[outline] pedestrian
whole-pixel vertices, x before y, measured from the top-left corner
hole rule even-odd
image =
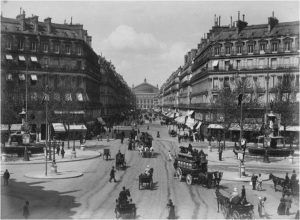
[[[244,184],[242,187],[241,194],[241,200],[244,205],[243,201],[246,201],[246,192]]]
[[[290,193],[289,192],[284,196],[285,204],[285,215],[289,215],[290,214],[289,211],[291,207],[292,201],[292,197]]]
[[[280,203],[277,210],[277,214],[280,215],[285,215],[285,197],[284,199],[285,194],[283,193],[282,192],[282,196],[280,200]]]
[[[107,134],[107,142],[109,142],[109,134]]]
[[[290,179],[288,175],[288,172],[287,172],[285,178],[285,180],[284,184],[286,189],[290,188],[289,187]]]
[[[257,190],[260,191],[262,190],[262,178],[260,173],[257,179]]]
[[[251,178],[252,186],[252,190],[256,190],[256,186],[257,176],[256,177],[253,173]]]
[[[265,196],[264,198],[260,197],[259,198],[258,209],[259,217],[261,218],[265,216],[265,208],[264,204],[267,198]]]
[[[6,186],[7,185],[8,187],[8,181],[10,177],[10,174],[7,169],[6,169],[3,175],[4,182],[4,186]]]
[[[170,198],[168,204],[167,202],[167,207],[169,210],[169,214],[167,218],[168,219],[175,219],[175,207],[171,199]]]
[[[172,155],[169,149],[168,153],[168,157],[169,159],[167,160],[172,161]]]
[[[223,145],[221,144],[219,147],[218,154],[219,152],[219,161],[222,161]]]
[[[110,173],[110,179],[109,181],[110,183],[113,178],[114,182],[116,182],[115,175],[115,170],[113,165]]]
[[[98,133],[97,138],[97,140],[100,141],[100,135]]]
[[[60,147],[58,143],[56,150],[57,155],[59,155],[60,151]]]
[[[62,160],[64,158],[65,152],[64,147],[62,147],[61,152]]]
[[[181,137],[179,133],[178,135],[178,143],[180,143],[181,139]]]
[[[29,201],[26,201],[24,206],[23,209],[23,215],[25,219],[29,219],[28,218],[30,214],[29,209]]]

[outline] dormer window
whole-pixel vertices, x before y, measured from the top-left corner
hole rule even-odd
[[[70,50],[70,45],[66,45],[65,50],[66,50],[66,54],[70,54],[71,53]]]
[[[59,44],[55,44],[54,47],[54,51],[55,53],[59,53],[60,47],[59,49]]]
[[[291,49],[291,41],[287,41],[284,43],[284,47],[285,51],[290,51]]]
[[[237,47],[237,54],[242,54],[242,46],[240,45],[238,46]]]
[[[7,39],[6,41],[5,48],[8,50],[12,49],[11,48],[12,43],[11,39]]]
[[[18,43],[18,49],[22,51],[24,50],[24,40],[19,40]]]
[[[48,48],[49,48],[47,43],[44,43],[43,46],[43,52],[47,53],[48,52]]]
[[[267,44],[263,43],[261,44],[260,45],[260,51],[265,51],[266,49],[266,45]]]
[[[79,45],[77,48],[77,55],[82,55],[82,49]]]
[[[215,55],[220,55],[220,47],[215,47]]]
[[[228,45],[225,49],[226,55],[230,55],[231,53],[231,47],[229,46]]]
[[[252,55],[253,51],[253,45],[251,44],[252,45],[248,45],[248,53],[251,53]]]
[[[272,43],[271,50],[272,48],[272,52],[277,52],[278,48],[278,43]]]
[[[31,44],[31,51],[36,51],[36,47],[37,43],[34,41],[32,41]]]

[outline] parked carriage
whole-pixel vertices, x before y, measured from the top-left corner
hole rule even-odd
[[[181,151],[176,157],[173,165],[176,171],[176,175],[181,182],[185,179],[187,184],[190,185],[196,183],[204,185],[208,188],[214,187],[215,186],[219,186],[223,173],[218,171],[207,171],[207,163],[206,154],[202,151],[198,152],[194,151],[191,153],[187,153],[187,148],[181,147]]]
[[[144,186],[145,183],[147,188],[148,187],[150,189],[152,189],[153,185],[153,168],[151,168],[149,172],[151,174],[149,175],[143,173],[139,175],[139,190],[141,190]]]
[[[254,208],[253,204],[249,203],[250,202],[234,204],[230,203],[230,202],[229,198],[220,193],[218,189],[217,188],[216,193],[218,208],[218,213],[220,207],[221,211],[226,219],[230,218],[231,219],[254,219]]]
[[[269,179],[273,181],[275,193],[278,190],[277,187],[278,186],[282,187],[282,191],[289,191],[293,194],[298,194],[299,192],[299,180],[286,182],[287,181],[283,178],[278,177],[274,175],[272,173],[269,175]]]
[[[150,134],[146,132],[142,132],[141,136],[140,137],[141,142],[143,145],[144,146],[149,148],[152,147],[152,142],[153,138]]]
[[[111,156],[110,149],[104,149],[103,154],[103,160],[105,157],[107,161],[108,160],[108,156],[111,160]]]
[[[117,154],[116,155],[116,169],[119,170],[120,168],[125,169],[126,167],[125,154],[119,153]]]
[[[116,203],[115,211],[116,217],[117,219],[121,217],[124,218],[131,219],[135,219],[136,217],[136,206],[135,204],[130,202],[131,203],[122,203],[117,200],[117,205]]]

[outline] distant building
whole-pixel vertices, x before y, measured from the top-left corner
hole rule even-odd
[[[158,102],[157,98],[158,98],[159,91],[158,86],[156,87],[148,83],[147,83],[146,79],[144,79],[144,83],[132,88],[133,91],[136,96],[136,105],[138,109],[143,109],[148,110],[157,107]]]

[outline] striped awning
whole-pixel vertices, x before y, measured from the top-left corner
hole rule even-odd
[[[69,127],[70,131],[82,131],[87,130],[86,126],[83,124],[79,124],[75,125],[69,125]]]
[[[186,124],[185,122],[186,126],[188,126],[189,128],[193,128],[194,126],[197,122],[196,123],[195,119],[188,117],[186,120]]]
[[[300,132],[300,127],[298,126],[287,126],[286,129],[286,131],[291,131]],[[280,131],[284,131],[284,126],[280,126]]]
[[[65,126],[61,123],[52,123],[53,128],[55,132],[66,132]]]
[[[208,127],[208,129],[223,129],[223,126],[219,124],[210,124]]]
[[[176,118],[175,121],[179,124],[185,124],[186,116],[180,116]]]
[[[0,126],[1,131],[8,131],[9,129],[9,125],[5,124],[1,124],[1,128]]]
[[[10,131],[20,131],[22,126],[22,124],[12,124],[10,128]]]

